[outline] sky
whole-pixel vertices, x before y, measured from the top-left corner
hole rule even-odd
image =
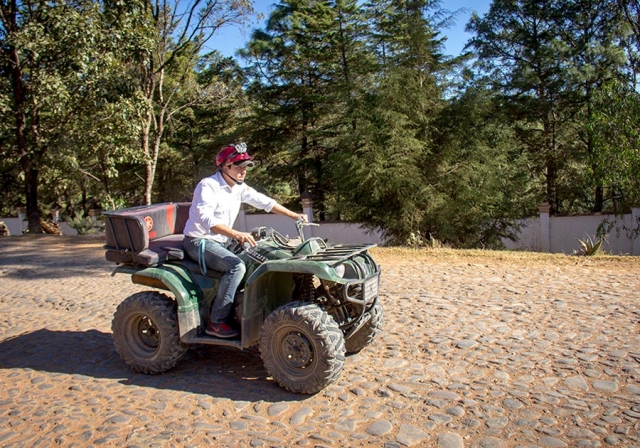
[[[442,0],[441,4],[442,8],[452,12],[461,11],[457,16],[456,23],[450,29],[442,30],[442,32],[447,38],[445,45],[447,54],[453,56],[459,55],[467,41],[472,36],[464,31],[465,27],[473,12],[477,12],[481,16],[489,10],[491,0]],[[225,56],[234,56],[237,50],[244,47],[246,42],[248,41],[254,29],[263,28],[264,21],[255,21],[251,26],[244,30],[241,30],[235,27],[228,27],[223,29],[210,41],[208,46],[219,51]],[[272,9],[272,5],[276,4],[278,0],[254,0],[253,3],[255,10],[267,17]]]

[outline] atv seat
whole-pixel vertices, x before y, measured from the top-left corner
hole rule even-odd
[[[185,253],[183,245],[184,236],[183,231],[189,214],[190,202],[181,203],[163,203],[122,209],[103,213],[106,221],[106,248],[105,258],[109,261],[141,268],[156,266],[168,261],[181,265],[194,272],[201,272],[198,263],[194,261]],[[220,278],[223,273],[208,268],[206,276],[213,278]]]
[[[185,258],[182,241],[185,237],[182,233],[188,217],[190,203],[162,203],[152,205],[135,207],[106,212],[104,214],[106,222],[106,259],[115,263],[132,265],[138,267],[146,267],[158,265],[168,260],[181,260]]]

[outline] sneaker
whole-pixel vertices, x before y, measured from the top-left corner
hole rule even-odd
[[[217,324],[209,322],[205,331],[206,334],[220,338],[233,338],[238,336],[239,332],[235,330],[228,325],[224,323]]]

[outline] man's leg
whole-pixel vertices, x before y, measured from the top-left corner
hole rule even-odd
[[[226,325],[225,322],[229,315],[233,304],[236,291],[244,276],[246,269],[243,261],[234,254],[226,249],[219,243],[213,240],[205,239],[205,260],[208,268],[219,271],[224,272],[220,280],[216,297],[212,305],[211,314],[211,323],[216,328],[223,324],[225,329]],[[185,240],[185,249],[191,258],[197,259],[197,249],[200,239],[192,239],[190,238]],[[222,337],[231,337],[237,335],[235,330],[233,335],[226,334]]]
[[[245,263],[234,254],[226,249],[217,242],[207,242],[205,259],[208,267],[215,270],[225,272],[220,280],[216,297],[212,306],[211,315],[211,322],[216,324],[223,323],[227,320],[231,310],[237,289],[243,278],[246,271]]]

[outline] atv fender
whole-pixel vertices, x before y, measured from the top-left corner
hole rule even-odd
[[[325,264],[287,259],[285,260],[273,260],[265,262],[256,269],[246,281],[244,293],[242,335],[243,343],[250,344],[258,340],[261,326],[266,317],[275,309],[292,301],[293,283],[293,274],[311,274],[320,278],[343,284],[346,280],[338,276],[332,268]]]
[[[188,269],[182,266],[165,264],[155,267],[150,267],[139,269],[124,265],[117,267],[112,274],[121,273],[130,274],[133,283],[173,292],[178,308],[178,319],[180,338],[183,342],[188,342],[197,336],[197,330],[201,323],[200,309],[204,298],[201,286],[190,276]]]

